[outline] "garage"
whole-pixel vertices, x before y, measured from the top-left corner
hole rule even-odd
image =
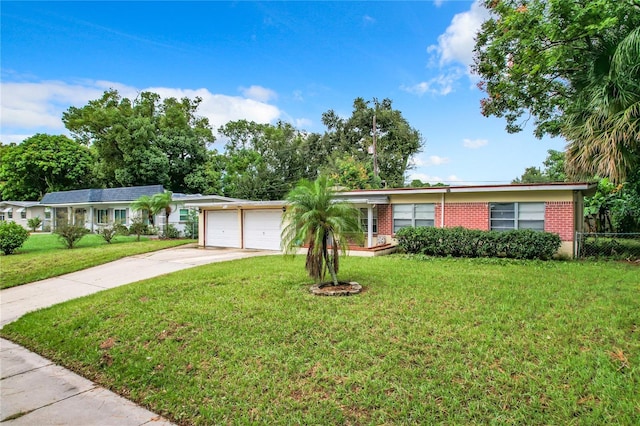
[[[240,224],[238,218],[238,213],[235,209],[231,211],[208,211],[206,218],[206,239],[205,246],[241,248],[240,229]]]
[[[243,219],[244,221],[244,248],[251,249],[280,250],[281,234],[281,226],[282,210],[268,209],[270,210],[245,210]]]

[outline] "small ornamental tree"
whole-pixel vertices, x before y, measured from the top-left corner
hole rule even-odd
[[[314,183],[303,179],[286,197],[287,206],[281,222],[285,225],[282,234],[282,245],[286,254],[293,254],[299,247],[306,245],[308,249],[306,260],[306,268],[310,277],[314,278],[318,282],[323,280],[328,269],[331,276],[333,285],[338,286],[337,274],[339,270],[339,252],[346,253],[348,245],[348,239],[362,239],[363,235],[360,223],[360,212],[349,203],[338,201],[330,187],[330,182],[325,176],[321,176]]]
[[[42,219],[41,221],[40,217],[36,216],[27,220],[27,224],[32,231],[33,232],[35,232],[38,227],[42,224]]]
[[[90,231],[82,226],[68,225],[70,224],[63,224],[56,229],[53,233],[57,234],[67,248],[70,249],[74,248],[75,246],[80,240],[83,237]]]
[[[26,229],[14,222],[5,222],[0,224],[0,249],[5,255],[9,255],[22,246],[29,236],[28,232]]]
[[[140,242],[141,235],[147,233],[148,225],[144,223],[143,217],[134,217],[131,222],[129,229],[129,233],[137,236],[136,240]]]

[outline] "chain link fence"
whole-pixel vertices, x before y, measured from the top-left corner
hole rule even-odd
[[[610,259],[635,261],[640,259],[640,233],[577,233],[577,257],[582,259],[593,258],[605,258]]]

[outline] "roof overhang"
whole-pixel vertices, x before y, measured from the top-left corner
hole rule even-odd
[[[335,194],[341,201],[353,204],[366,204],[370,205],[383,204],[389,204],[389,197],[385,195],[369,195],[353,196],[343,197],[342,194]]]
[[[581,191],[586,196],[594,194],[597,188],[597,183],[547,183],[543,184],[516,184],[494,185],[470,186],[449,186],[418,188],[399,188],[379,190],[361,190],[341,192],[337,192],[335,196],[349,200],[354,199],[373,199],[380,196],[401,195],[435,194],[442,193],[474,193],[497,192],[518,192],[541,191]]]
[[[222,210],[245,209],[254,209],[281,208],[285,206],[286,202],[281,200],[273,201],[257,201],[243,200],[241,201],[225,202],[193,203],[189,202],[185,203],[185,207],[198,207],[203,210]]]

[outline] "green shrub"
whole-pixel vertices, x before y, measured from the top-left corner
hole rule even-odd
[[[113,239],[117,234],[118,232],[116,226],[112,224],[101,228],[98,232],[98,233],[109,245],[112,241]]]
[[[134,217],[129,228],[129,233],[136,235],[138,241],[140,241],[140,236],[145,235],[148,231],[148,225],[144,223],[143,218],[139,217]]]
[[[416,227],[418,228],[405,227],[399,230],[396,235],[401,249],[407,253],[435,256],[470,257],[503,257],[519,259],[549,259],[557,252],[561,244],[560,238],[557,234],[528,230],[516,230],[504,232],[474,230],[460,227],[448,228]]]
[[[64,244],[68,249],[72,249],[80,240],[83,237],[90,231],[82,226],[69,225],[65,223],[57,228],[53,233],[57,234]]]
[[[191,239],[198,239],[198,234],[199,218],[197,210],[191,209],[189,211],[188,218],[185,224],[184,231],[185,237]]]
[[[27,224],[32,231],[33,232],[35,232],[38,227],[42,224],[42,219],[41,221],[40,217],[36,216],[27,220]]]
[[[170,224],[168,224],[167,226],[166,224],[164,231],[162,235],[162,238],[167,239],[175,239],[180,238],[180,232],[174,225]]]
[[[0,251],[6,255],[9,255],[22,246],[29,236],[28,232],[26,229],[14,222],[5,222],[0,224]]]

